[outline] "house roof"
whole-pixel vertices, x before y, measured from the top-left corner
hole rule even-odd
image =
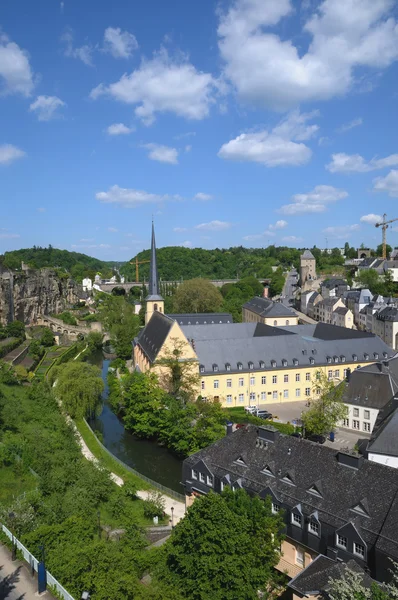
[[[229,474],[232,484],[239,479],[243,488],[252,493],[272,493],[277,501],[291,510],[299,505],[305,519],[317,511],[319,520],[336,531],[351,523],[367,545],[369,551],[377,544],[382,552],[386,547],[391,558],[398,558],[398,470],[357,456],[349,455],[304,439],[281,434],[273,428],[248,425],[184,460],[184,473],[190,472],[202,460],[213,475],[221,479]],[[392,510],[394,514],[388,531],[383,527]],[[309,492],[318,482],[322,490],[321,495]],[[268,440],[272,436],[274,440],[261,445],[258,440]],[[185,486],[192,484],[187,476]]]
[[[244,308],[251,311],[260,316],[269,318],[276,317],[280,317],[293,318],[298,316],[291,308],[285,306],[279,302],[274,302],[268,298],[258,297],[254,297],[243,305],[243,309]]]
[[[338,286],[348,285],[346,281],[344,279],[338,278],[330,278],[321,283],[321,287],[324,287],[328,289],[332,289]]]
[[[329,306],[333,306],[336,304],[340,302],[340,298],[332,297],[327,297],[329,298],[324,298],[320,303],[320,305]]]
[[[193,325],[182,327],[184,334],[195,341],[195,350],[204,373],[213,372],[213,364],[217,365],[220,372],[225,371],[228,364],[231,371],[250,371],[249,363],[253,363],[255,370],[261,368],[267,370],[274,368],[273,361],[275,361],[275,367],[319,366],[328,364],[328,357],[337,357],[337,362],[342,362],[341,356],[345,357],[344,362],[353,361],[355,355],[361,363],[373,360],[373,352],[379,353],[382,357],[384,352],[389,358],[393,352],[382,340],[373,334],[323,323],[282,327],[273,327],[262,324],[250,323],[222,324],[205,327]],[[370,355],[367,360],[364,355],[364,351]],[[260,360],[265,365],[260,367]],[[242,368],[238,367],[241,362]]]
[[[389,403],[391,399],[398,391],[398,358],[394,358],[388,361],[384,361],[355,370],[351,373],[350,380],[344,391],[343,400],[345,403],[366,408],[373,408],[381,410]]]
[[[377,259],[374,257],[368,257],[364,259],[363,259],[359,265],[360,268],[369,268]]]
[[[301,259],[311,259],[316,260],[314,256],[311,252],[310,250],[306,249],[302,255],[301,254]]]
[[[386,307],[379,311],[378,312],[376,316],[377,319],[384,321],[398,322],[398,308],[394,306],[386,306]]]
[[[329,580],[339,580],[343,578],[346,570],[350,570],[362,574],[362,583],[367,589],[371,586],[373,582],[372,578],[361,568],[355,560],[350,560],[346,563],[341,562],[337,562],[326,556],[320,554],[302,571],[288,583],[288,587],[296,591],[305,596],[310,596],[317,595],[325,591],[329,588]]]
[[[398,394],[397,394],[384,409],[379,416],[370,441],[367,447],[367,452],[397,457],[398,455]]]
[[[308,303],[308,304],[312,304],[315,300],[322,297],[319,293],[315,291],[316,292],[312,292],[309,298]]]
[[[201,325],[205,324],[228,323],[233,323],[233,316],[229,313],[188,313],[184,314],[168,314],[167,316],[178,322],[178,324],[183,325]]]
[[[346,307],[337,307],[334,312],[335,312],[341,315],[345,315],[351,310]]]
[[[141,348],[151,363],[154,362],[168,335],[174,323],[174,320],[158,311],[155,311],[147,324],[140,332],[136,340],[136,342]]]

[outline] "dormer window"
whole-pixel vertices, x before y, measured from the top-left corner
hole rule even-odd
[[[341,354],[340,359],[343,364],[346,360],[346,357],[343,355],[342,356]]]
[[[303,349],[302,352],[303,355],[307,355],[307,350],[305,349]]]
[[[338,356],[334,356],[334,362],[337,363],[339,362],[339,360]]]
[[[357,361],[358,359],[357,355],[355,354],[352,355],[353,361]]]
[[[238,370],[242,370],[243,368],[243,366],[241,362],[238,362],[237,364]]]
[[[277,364],[275,360],[271,360],[271,365],[274,369],[277,365]]]
[[[332,362],[332,358],[329,356],[327,356],[327,363],[331,363]]]
[[[294,366],[298,366],[299,362],[298,359],[293,359],[293,364]]]
[[[271,476],[274,476],[273,470],[269,465],[265,465],[261,472],[264,474]]]
[[[253,369],[254,367],[253,361],[252,363],[251,361],[248,363],[249,369]]]
[[[365,360],[369,360],[369,354],[368,353],[364,353],[364,358]]]
[[[379,355],[376,351],[374,354],[374,358],[377,359],[379,359]]]
[[[247,466],[245,461],[244,460],[240,454],[238,457],[239,458],[236,458],[234,462],[238,464],[243,466]]]
[[[383,358],[386,359],[388,358],[388,354],[385,352],[383,352]]]
[[[260,362],[259,364],[261,369],[264,369],[265,367],[265,363],[264,361],[260,361]]]
[[[231,369],[231,365],[228,363],[226,363],[225,368],[226,366],[226,371],[230,371]]]
[[[205,371],[205,367],[202,365],[200,365],[200,373],[204,373]]]
[[[217,364],[213,364],[213,372],[218,372],[218,366]]]
[[[311,534],[319,537],[320,533],[320,523],[315,520],[310,520],[308,524],[308,532],[311,533]]]
[[[311,362],[309,363],[313,365],[315,361],[313,357],[310,357],[309,361]]]
[[[302,515],[297,513],[292,513],[291,517],[291,521],[293,525],[300,527],[302,526]]]
[[[283,359],[282,361],[282,365],[285,367],[287,367],[288,363],[286,359]]]

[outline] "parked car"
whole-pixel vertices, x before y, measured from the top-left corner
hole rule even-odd
[[[295,432],[291,434],[290,435],[297,438],[302,438],[302,434],[299,432]]]
[[[249,405],[244,408],[245,411],[251,414],[254,414],[257,410],[257,406],[255,405]]]
[[[267,420],[272,419],[272,414],[265,410],[256,410],[254,414],[256,416],[262,419]]]
[[[326,440],[326,437],[322,435],[318,434],[312,434],[307,437],[307,439],[313,442],[321,444],[324,444]]]

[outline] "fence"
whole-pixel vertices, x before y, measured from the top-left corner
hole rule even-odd
[[[97,437],[92,429],[84,418],[85,423],[92,433],[97,442],[104,451],[122,466],[126,469],[146,482],[153,487],[164,493],[166,495],[178,501],[185,503],[185,496],[147,477],[128,465],[118,458],[103,445]]]
[[[27,549],[12,533],[4,524],[0,524],[0,526],[5,535],[12,541],[13,539],[17,549],[21,551],[24,559],[29,565],[31,569],[37,573],[39,561]],[[47,571],[46,575],[47,577],[47,585],[55,589],[58,595],[65,600],[74,600],[73,596],[69,594],[57,580]]]

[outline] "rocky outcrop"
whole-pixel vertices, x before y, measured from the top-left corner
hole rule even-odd
[[[82,288],[71,279],[60,279],[52,269],[30,270],[26,268],[22,271],[13,271],[3,270],[0,274],[0,323],[4,325],[14,320],[19,320],[27,324],[35,323],[38,315],[47,315],[60,313],[70,306],[78,302]]]

